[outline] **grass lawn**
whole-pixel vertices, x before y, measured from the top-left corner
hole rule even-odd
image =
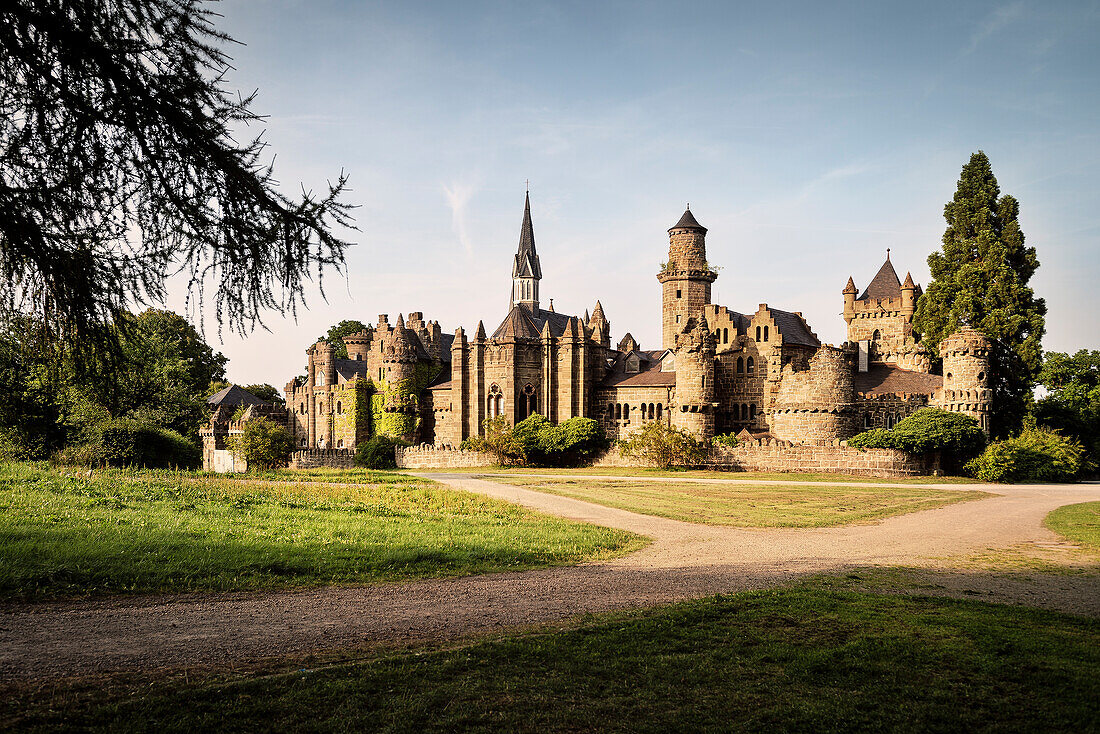
[[[862,486],[749,485],[722,483],[714,484],[555,478],[532,478],[505,476],[496,479],[515,485],[636,512],[690,522],[743,527],[819,527],[865,522],[989,496],[982,491],[937,489],[917,486],[901,488]]]
[[[27,599],[119,593],[249,589],[344,583],[364,583],[473,574],[573,563],[625,553],[643,546],[645,539],[626,532],[555,518],[482,496],[446,489],[430,481],[399,474],[372,472],[369,483],[336,486],[321,484],[288,485],[152,472],[58,470],[43,464],[1,463],[0,468],[0,599]]]
[[[749,472],[702,470],[667,470],[639,467],[617,468],[613,467],[547,468],[517,467],[482,467],[478,468],[460,468],[433,470],[415,470],[419,472],[473,473],[478,474],[528,474],[568,476],[582,475],[587,476],[609,476],[673,478],[715,479],[783,481],[843,482],[847,484],[885,483],[892,484],[976,484],[981,482],[972,478],[953,476],[934,477],[926,476],[891,478],[882,478],[859,475],[820,472],[812,473]]]
[[[22,710],[20,726],[90,730],[223,731],[277,730],[300,731],[712,731],[1096,731],[1100,718],[1100,622],[1056,613],[969,601],[864,594],[806,586],[721,597],[644,611],[603,616],[571,629],[485,641],[457,649],[384,655],[363,661],[246,679],[148,685],[68,699],[59,694]]]
[[[1081,545],[1084,550],[1094,553],[1100,553],[1100,502],[1095,501],[1063,506],[1053,511],[1046,517],[1044,524],[1050,529],[1068,539]]]

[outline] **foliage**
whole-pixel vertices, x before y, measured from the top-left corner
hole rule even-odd
[[[707,456],[707,446],[688,431],[667,425],[661,421],[654,421],[647,424],[620,443],[620,451],[625,456],[637,458],[652,466],[666,469],[675,466],[692,466],[704,463]]]
[[[1018,221],[1019,203],[1013,196],[1001,194],[987,156],[979,150],[963,168],[953,200],[945,206],[944,213],[948,226],[942,238],[943,250],[932,253],[928,259],[932,280],[919,300],[913,324],[925,344],[934,352],[941,341],[964,325],[970,325],[995,341],[992,357],[993,427],[995,435],[1006,435],[1021,425],[1041,363],[1041,341],[1045,328],[1046,303],[1035,296],[1028,283],[1039,265],[1034,247],[1026,247]]]
[[[346,359],[349,355],[346,346],[343,341],[343,337],[363,331],[367,329],[367,325],[357,320],[342,320],[337,324],[330,327],[326,334],[316,341],[325,341],[332,345],[334,349],[334,354],[336,358]]]
[[[262,471],[286,466],[294,449],[293,437],[287,429],[266,418],[256,418],[244,424],[242,433],[229,436],[228,443],[230,449],[241,454],[250,469]]]
[[[260,384],[251,384],[243,387],[244,390],[265,401],[279,405],[285,404],[285,400],[281,390],[265,382]]]
[[[119,721],[136,730],[199,731],[229,720],[239,729],[358,731],[660,732],[1089,731],[1100,717],[1096,685],[1100,647],[1095,619],[1017,606],[898,593],[863,593],[830,588],[835,579],[726,595],[636,611],[610,613],[531,633],[495,635],[463,645],[396,651],[389,646],[370,658],[320,665],[306,661],[281,675],[243,676],[227,686],[224,673],[210,679],[173,680],[161,686],[116,684],[88,696],[60,696],[52,685],[33,710],[38,718],[17,723],[20,729],[51,730],[74,725],[93,730],[119,728]]]
[[[157,425],[130,418],[114,418],[100,422],[89,428],[82,443],[71,445],[58,452],[55,458],[58,463],[97,466],[159,468],[196,468],[201,462],[201,452],[197,445],[176,432]]]
[[[219,322],[242,334],[254,328],[264,310],[291,311],[301,304],[304,278],[319,277],[327,266],[341,267],[346,243],[333,230],[350,226],[349,207],[339,200],[347,184],[343,173],[321,197],[305,191],[295,200],[279,192],[271,165],[262,163],[266,145],[259,134],[243,145],[236,140],[246,126],[262,119],[250,109],[254,95],[243,98],[224,82],[231,63],[223,48],[233,40],[213,26],[218,14],[199,0],[49,0],[8,0],[0,24],[0,278],[8,285],[0,296],[0,314],[27,313],[47,322],[51,336],[84,353],[116,335],[110,326],[128,305],[164,301],[166,277],[182,269],[188,275],[189,293],[201,303],[210,286]]]
[[[1033,412],[1038,425],[1054,429],[1081,442],[1089,452],[1094,462],[1100,461],[1100,351],[1081,350],[1071,356],[1065,353],[1049,352],[1045,354],[1043,367],[1039,375],[1039,381],[1047,391],[1047,395],[1038,401]]]
[[[467,438],[460,447],[465,450],[483,451],[492,454],[501,465],[548,466],[554,467],[575,466],[585,463],[607,448],[608,443],[598,423],[590,418],[575,417],[556,425],[540,414],[535,413],[510,428],[504,415],[485,421],[485,436]]]
[[[380,582],[521,570],[607,558],[640,548],[646,541],[632,533],[556,518],[477,494],[446,489],[430,481],[397,473],[371,472],[352,484],[298,483],[286,472],[273,472],[277,485],[251,477],[230,478],[179,473],[119,470],[70,472],[40,464],[10,463],[0,468],[0,599],[116,594],[120,593],[250,589]]]
[[[916,454],[938,452],[948,465],[960,464],[979,453],[985,445],[985,436],[975,419],[966,415],[933,408],[922,408],[899,422],[892,430],[879,428],[866,431],[848,440],[848,445],[857,448],[893,448]]]
[[[990,444],[981,455],[967,463],[966,468],[971,475],[984,481],[1003,482],[1038,481],[1049,482],[1073,481],[1088,465],[1081,445],[1072,439],[1062,436],[1055,431],[1028,426],[1017,436]]]
[[[407,442],[396,440],[386,435],[375,435],[357,446],[354,462],[356,466],[374,469],[391,469],[396,468],[395,455],[395,446],[408,446]]]
[[[715,435],[712,440],[714,444],[728,448],[734,448],[739,445],[740,441],[735,432]]]

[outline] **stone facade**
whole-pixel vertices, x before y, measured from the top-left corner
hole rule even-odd
[[[940,351],[944,374],[933,373],[933,355],[913,336],[912,321],[922,291],[908,273],[902,283],[888,257],[861,295],[851,277],[842,292],[848,341],[838,346],[822,344],[801,313],[761,304],[747,313],[711,302],[712,285],[718,276],[707,260],[706,231],[689,209],[669,231],[668,258],[657,275],[662,301],[662,348],[644,350],[628,332],[612,346],[611,324],[600,301],[581,317],[556,312],[551,298],[544,309],[540,294],[541,269],[528,196],[513,264],[510,310],[492,333],[480,321],[472,335],[460,326],[450,335],[415,311],[392,326],[384,313],[376,325],[344,339],[349,358],[337,359],[332,346],[322,341],[307,348],[307,374],[286,384],[287,422],[301,450],[353,449],[372,435],[385,434],[415,443],[455,446],[484,431],[485,421],[498,418],[511,426],[537,411],[556,423],[578,415],[598,420],[611,439],[619,439],[657,419],[707,438],[731,432],[750,439],[812,444],[844,440],[869,427],[889,427],[921,407],[932,406],[973,415],[988,431],[990,362],[988,340],[969,328],[945,340]]]
[[[433,446],[426,443],[419,446],[405,448],[399,447],[395,449],[395,460],[399,468],[421,469],[464,468],[489,467],[495,463],[494,457],[490,454],[474,451],[455,449],[449,446]]]

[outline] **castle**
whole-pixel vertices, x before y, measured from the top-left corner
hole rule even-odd
[[[472,336],[460,327],[451,335],[415,311],[391,324],[384,313],[375,326],[344,338],[348,358],[337,358],[333,345],[321,340],[307,349],[308,374],[286,384],[286,422],[299,449],[352,449],[378,432],[417,443],[456,447],[484,430],[485,420],[502,416],[512,425],[537,412],[557,423],[578,415],[598,420],[609,437],[617,440],[651,421],[662,421],[705,438],[727,433],[801,444],[827,444],[875,427],[889,427],[921,407],[932,406],[973,416],[988,432],[991,394],[989,386],[989,342],[981,333],[966,327],[941,342],[942,374],[932,374],[933,356],[913,337],[912,320],[922,291],[908,273],[902,283],[888,257],[861,294],[851,277],[843,291],[847,343],[837,346],[822,344],[802,315],[761,304],[750,314],[712,303],[711,288],[719,274],[707,265],[706,230],[688,209],[670,230],[668,258],[657,275],[662,297],[662,348],[645,350],[628,332],[612,347],[611,325],[600,301],[582,317],[559,313],[540,301],[541,266],[536,247],[528,193],[512,269],[511,309],[491,334],[480,321]],[[221,433],[216,415],[206,436],[212,447]]]

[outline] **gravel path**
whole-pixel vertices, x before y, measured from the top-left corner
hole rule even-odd
[[[1057,543],[1058,537],[1040,525],[1045,514],[1061,505],[1100,499],[1100,485],[928,485],[957,490],[983,489],[997,494],[988,498],[886,519],[873,525],[799,530],[753,530],[698,525],[634,513],[464,475],[427,474],[431,478],[455,488],[482,493],[556,515],[636,532],[655,539],[646,549],[624,558],[579,566],[370,587],[331,587],[293,592],[170,595],[41,604],[0,605],[0,680],[9,682],[141,670],[245,665],[266,658],[341,649],[375,642],[447,640],[513,626],[562,620],[578,614],[659,604],[717,593],[765,587],[808,573],[879,564],[935,565],[935,559],[1028,543]],[[1093,576],[1080,585],[1060,579],[1030,582],[1021,590],[982,588],[992,598],[1015,599],[1100,616],[1100,584]],[[955,586],[982,585],[982,579],[963,575]]]

